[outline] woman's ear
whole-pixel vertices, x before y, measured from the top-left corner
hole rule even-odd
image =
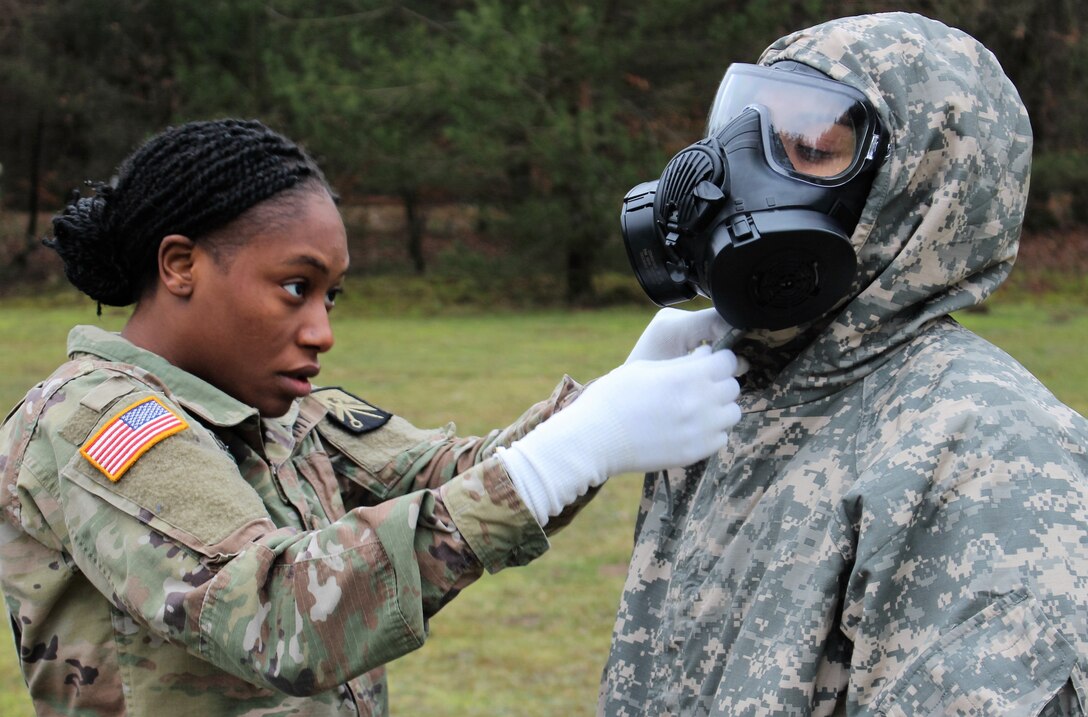
[[[164,237],[160,243],[158,253],[158,265],[160,281],[168,292],[179,298],[188,298],[193,291],[194,242],[184,235],[173,234]]]

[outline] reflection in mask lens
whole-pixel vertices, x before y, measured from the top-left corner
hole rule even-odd
[[[773,159],[787,169],[813,177],[830,178],[845,172],[855,162],[859,128],[847,111],[835,117],[819,117],[806,113],[800,114],[772,110],[770,112]]]
[[[830,79],[750,65],[734,64],[726,74],[714,103],[709,120],[709,135],[713,136],[747,107],[761,107],[766,121],[765,143],[769,160],[788,174],[818,181],[844,179],[860,165],[862,147],[873,130],[873,120],[867,110],[864,97],[854,89]]]

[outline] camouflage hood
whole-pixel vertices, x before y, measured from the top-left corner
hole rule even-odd
[[[861,90],[875,105],[891,141],[888,156],[876,177],[866,207],[852,239],[860,261],[851,300],[829,318],[789,335],[755,332],[738,347],[754,364],[753,380],[770,383],[759,402],[780,406],[810,400],[842,389],[875,370],[891,352],[915,336],[934,319],[983,301],[1009,274],[1016,255],[1027,193],[1032,140],[1028,117],[1016,90],[988,49],[964,33],[915,14],[888,13],[832,21],[782,38],[764,52],[759,64],[796,60]]]

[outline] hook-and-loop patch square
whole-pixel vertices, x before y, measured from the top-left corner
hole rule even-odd
[[[115,482],[148,450],[162,440],[187,428],[187,422],[152,395],[132,404],[107,423],[82,446],[80,452],[111,481]]]

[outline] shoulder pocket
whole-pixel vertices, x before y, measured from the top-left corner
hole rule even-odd
[[[266,510],[258,495],[245,481],[232,459],[219,447],[213,436],[174,405],[147,391],[126,392],[99,414],[99,420],[83,443],[83,451],[76,454],[62,470],[62,478],[181,544],[212,558],[234,553],[259,532],[271,529]],[[103,428],[111,425],[134,404],[142,404],[144,398],[150,398],[185,421],[185,427],[155,441],[153,445],[133,456],[123,473],[110,472],[111,465],[87,455],[87,446],[95,441],[102,442]],[[66,505],[65,509],[69,530],[85,523],[87,518]]]
[[[448,432],[419,429],[400,417],[392,416],[380,428],[360,434],[346,430],[335,422],[325,419],[318,424],[317,430],[322,439],[334,448],[339,455],[334,457],[334,465],[338,473],[362,486],[382,500],[395,493],[394,488],[412,472],[413,466],[425,461],[429,455],[448,439]]]
[[[1047,620],[1034,597],[1026,590],[1018,590],[1000,596],[984,609],[945,635],[918,658],[899,679],[892,684],[877,704],[876,714],[890,717],[936,717],[940,715],[1023,716],[1037,715],[1071,678],[1076,662],[1076,653]]]

